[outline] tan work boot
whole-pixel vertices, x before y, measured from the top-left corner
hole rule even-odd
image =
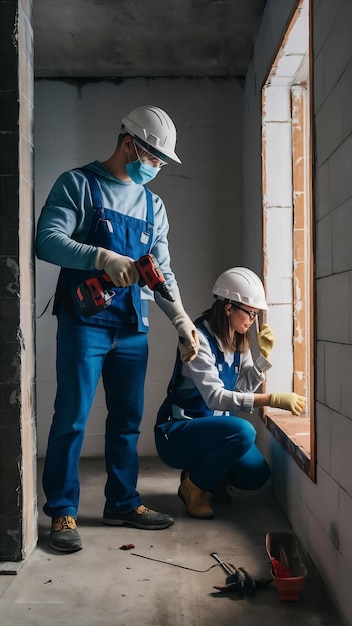
[[[178,491],[179,496],[185,504],[188,514],[192,517],[202,519],[210,519],[214,518],[215,514],[208,502],[206,492],[195,485],[189,477],[189,472],[186,472],[185,476],[180,485]]]

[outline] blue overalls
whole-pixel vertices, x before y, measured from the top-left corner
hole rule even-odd
[[[190,478],[199,487],[207,491],[214,491],[219,484],[224,481],[238,488],[245,489],[257,489],[267,481],[271,474],[269,466],[255,444],[256,431],[249,421],[232,415],[225,414],[217,415],[215,411],[209,409],[197,389],[190,390],[182,388],[182,366],[178,354],[173,375],[168,388],[168,396],[159,410],[155,430],[155,438],[158,454],[165,464],[177,468],[190,470]],[[240,367],[240,354],[235,353],[231,366],[226,362],[224,356],[217,343],[200,318],[195,324],[199,330],[207,339],[216,362],[220,378],[223,382],[225,389],[234,390]],[[172,404],[182,409],[184,419],[179,419],[180,411],[174,409],[174,417]]]
[[[137,444],[144,403],[144,386],[148,354],[147,334],[148,330],[147,301],[140,298],[140,287],[136,284],[126,288],[115,288],[116,295],[107,309],[89,318],[80,315],[72,297],[78,283],[98,272],[62,269],[59,277],[54,306],[58,319],[57,348],[57,392],[55,402],[55,411],[49,436],[43,476],[43,486],[47,500],[43,511],[52,518],[62,515],[77,516],[79,500],[79,460],[88,416],[92,405],[100,375],[103,381],[107,410],[105,437],[105,456],[107,479],[105,488],[106,508],[110,511],[126,512],[140,505],[140,498],[136,488],[139,467],[137,451]],[[81,168],[89,182],[92,194],[94,213],[87,243],[107,248],[136,259],[149,253],[152,241],[154,218],[151,193],[146,188],[147,220],[141,220],[127,216],[102,206],[99,182],[89,169]]]

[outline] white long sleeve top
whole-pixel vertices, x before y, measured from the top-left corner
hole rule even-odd
[[[251,414],[254,409],[254,393],[265,379],[264,371],[270,369],[271,364],[261,353],[254,364],[251,349],[241,354],[240,369],[235,388],[231,391],[224,388],[224,383],[220,378],[215,359],[206,336],[199,330],[200,345],[197,357],[192,362],[182,364],[182,375],[184,379],[181,386],[188,389],[197,388],[209,409],[213,410],[220,414],[226,412],[234,414],[240,410]],[[233,361],[233,354],[225,351],[220,340],[211,330],[208,323],[204,321],[205,326],[215,338],[220,349],[224,354],[224,358],[230,365]],[[177,416],[177,408],[173,405],[173,417],[182,417],[181,413]]]

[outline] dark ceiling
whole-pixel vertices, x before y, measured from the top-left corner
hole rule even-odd
[[[33,22],[36,78],[61,78],[76,77],[105,78],[148,77],[224,77],[245,75],[252,55],[253,47],[266,0],[33,0]]]

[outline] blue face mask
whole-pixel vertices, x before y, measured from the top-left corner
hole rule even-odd
[[[141,184],[143,185],[154,179],[160,170],[160,168],[151,166],[151,165],[144,163],[139,160],[137,160],[126,164],[126,169],[127,173],[132,180],[137,184]]]

